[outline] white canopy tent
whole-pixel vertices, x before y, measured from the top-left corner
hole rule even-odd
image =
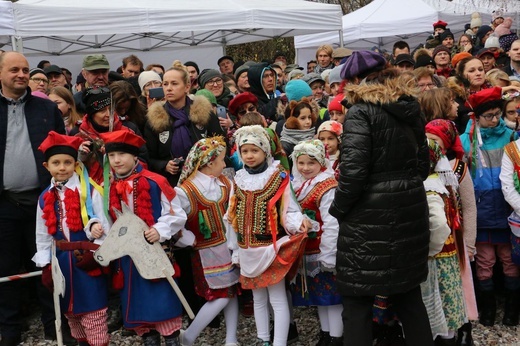
[[[198,0],[182,1],[160,0],[92,0],[86,1],[54,0],[20,0],[16,2],[0,2],[0,45],[5,50],[21,48],[32,64],[46,58],[55,64],[79,68],[82,56],[91,53],[105,53],[112,66],[119,66],[121,57],[134,53],[146,63],[156,62],[169,66],[174,59],[197,61],[201,67],[216,67],[216,61],[225,51],[226,45],[333,30],[341,30],[341,9],[339,5],[331,5],[299,0],[247,0]],[[318,13],[321,20],[315,20]],[[17,38],[13,41],[9,36]]]
[[[343,36],[344,46],[354,50],[367,49],[374,47],[383,48],[391,51],[393,45],[396,41],[406,40],[412,48],[424,42],[433,30],[432,24],[440,19],[447,22],[448,26],[457,38],[463,31],[465,24],[470,22],[472,12],[479,11],[484,24],[491,22],[491,13],[499,8],[503,8],[507,14],[515,18],[520,10],[520,2],[516,1],[496,0],[455,0],[451,1],[441,0],[374,0],[369,4],[353,12],[343,16]],[[303,66],[306,62],[315,58],[315,52],[317,47],[323,44],[331,44],[336,47],[340,45],[337,32],[325,32],[316,34],[304,35],[295,37],[295,48],[297,49],[298,63]]]

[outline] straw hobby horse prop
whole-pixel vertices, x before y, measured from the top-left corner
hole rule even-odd
[[[166,278],[174,290],[190,318],[194,320],[194,314],[188,303],[173,278],[175,271],[168,257],[161,246],[159,242],[149,243],[144,236],[144,232],[149,228],[143,220],[134,214],[126,204],[122,202],[122,212],[114,209],[117,219],[112,226],[102,245],[94,252],[94,259],[101,265],[106,267],[114,260],[127,255],[131,257],[140,275],[147,280]]]

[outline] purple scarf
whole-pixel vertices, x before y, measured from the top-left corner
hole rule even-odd
[[[185,112],[183,108],[179,110],[174,108],[167,102],[167,109],[169,116],[173,119],[172,130],[173,130],[171,144],[171,152],[172,158],[183,157],[185,160],[193,144],[190,136],[188,127],[190,123],[188,115]],[[191,100],[186,96],[186,105],[191,104]]]

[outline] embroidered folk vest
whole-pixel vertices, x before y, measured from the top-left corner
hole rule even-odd
[[[217,201],[211,201],[205,198],[196,186],[189,179],[184,181],[180,187],[187,195],[192,209],[188,215],[187,221],[188,229],[192,231],[196,238],[196,245],[193,247],[197,250],[214,246],[219,245],[226,242],[225,229],[222,219],[227,209],[228,204],[230,187],[231,187],[229,180],[222,176],[218,178],[225,186],[221,186],[221,198]]]
[[[279,171],[272,175],[263,189],[251,191],[247,191],[240,189],[235,183],[235,190],[236,208],[235,212],[236,218],[236,224],[237,240],[239,247],[243,248],[256,247],[261,247],[273,244],[273,238],[271,224],[279,225],[278,213],[275,209],[270,213],[267,211],[269,202],[276,194],[281,186],[286,172],[280,164]],[[274,223],[268,222],[268,215],[276,219]],[[279,203],[272,208],[276,209]],[[279,228],[274,232],[278,233]]]
[[[319,246],[321,242],[322,228],[323,223],[319,207],[321,204],[321,199],[326,192],[337,187],[338,183],[334,177],[330,177],[316,184],[300,203],[303,213],[320,224],[320,230],[316,233],[309,233],[309,237],[306,244],[305,251],[305,255],[316,254],[320,252]]]
[[[518,150],[517,146],[515,142],[511,142],[504,147],[505,152],[511,160],[513,164],[514,169],[513,174],[513,179],[515,190],[520,193],[520,154]]]

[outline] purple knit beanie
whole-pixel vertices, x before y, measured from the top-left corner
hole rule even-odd
[[[341,71],[341,77],[344,79],[350,79],[366,72],[371,71],[378,71],[383,69],[386,65],[386,61],[384,57],[380,54],[372,51],[365,50],[363,51],[356,51],[349,57],[347,59]]]

